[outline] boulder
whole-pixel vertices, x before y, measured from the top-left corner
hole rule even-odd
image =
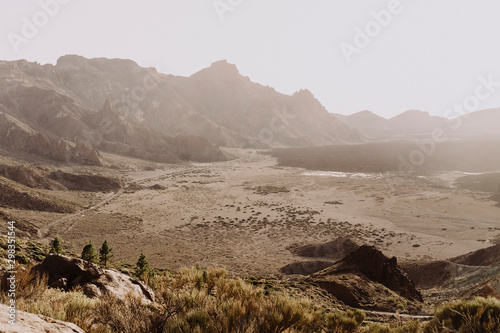
[[[397,299],[403,298],[407,300],[421,302],[423,301],[422,296],[413,283],[402,270],[398,267],[396,257],[388,258],[381,252],[374,247],[365,245],[360,247],[342,260],[323,270],[309,276],[307,280],[317,284],[334,296],[348,305],[355,307],[378,310],[391,310],[391,304],[383,304],[388,298]],[[401,300],[404,304],[407,301]]]
[[[48,275],[48,283],[50,287],[68,290],[79,285],[88,297],[100,297],[104,295],[109,295],[117,297],[124,300],[128,294],[134,297],[140,298],[147,302],[155,300],[153,291],[141,282],[134,279],[124,274],[112,269],[104,269],[99,266],[83,260],[60,255],[48,255],[42,263],[32,268],[37,272]]]
[[[0,332],[5,333],[37,333],[41,332],[62,333],[85,333],[84,331],[74,324],[53,319],[42,315],[38,315],[22,311],[16,311],[16,321],[15,325],[9,323],[3,319],[0,322]],[[4,304],[0,304],[0,312],[6,316],[8,313],[8,306]]]

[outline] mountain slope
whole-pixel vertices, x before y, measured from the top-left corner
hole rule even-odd
[[[208,139],[213,145],[249,148],[324,145],[342,142],[362,142],[363,135],[331,116],[313,95],[307,90],[302,90],[290,96],[279,93],[273,89],[253,82],[240,74],[235,66],[223,61],[219,61],[189,77],[181,77],[158,73],[154,68],[143,68],[131,60],[98,58],[90,59],[74,55],[60,57],[55,65],[42,65],[21,60],[12,62],[0,61],[0,111],[10,116],[19,123],[28,126],[32,132],[55,140],[64,140],[69,146],[84,143],[100,150],[158,161],[171,162],[188,159],[203,161],[221,160],[225,158],[219,150],[203,139]],[[106,110],[114,110],[107,115],[103,115],[103,104]],[[40,151],[25,146],[25,151]]]
[[[169,135],[195,135],[205,137],[215,144],[223,146],[260,148],[272,146],[318,145],[339,142],[358,142],[363,139],[360,134],[337,120],[332,118],[320,103],[307,91],[302,91],[290,96],[278,93],[273,89],[253,82],[239,73],[235,65],[229,64],[225,61],[219,61],[189,77],[180,77],[158,73],[153,69],[140,67],[132,61],[115,59],[87,59],[76,56],[64,56],[59,59],[55,68],[60,75],[65,86],[80,100],[82,104],[95,109],[98,102],[103,103],[107,99],[111,100],[122,114],[138,116],[151,126]]]
[[[58,161],[74,163],[98,165],[104,164],[98,150],[162,162],[177,162],[181,160],[191,160],[205,162],[226,160],[226,158],[220,150],[205,139],[192,137],[170,137],[154,129],[130,114],[120,114],[108,100],[99,105],[99,98],[94,98],[96,94],[102,94],[101,82],[95,77],[85,80],[77,74],[68,77],[65,71],[58,71],[56,67],[49,65],[42,66],[24,61],[16,62],[0,62],[0,146],[15,151],[37,154]],[[67,78],[82,78],[76,90],[71,89],[64,83]],[[111,86],[121,84],[119,80],[105,83]]]

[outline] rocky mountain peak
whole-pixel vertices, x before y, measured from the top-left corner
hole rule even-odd
[[[333,265],[311,276],[313,281],[321,282],[326,286],[337,285],[339,282],[337,277],[344,275],[357,276],[382,285],[407,299],[417,301],[423,301],[422,296],[413,283],[403,271],[399,268],[395,257],[390,258],[386,256],[379,250],[373,246],[363,245],[340,261]],[[336,287],[331,291],[338,291]]]
[[[66,55],[62,56],[57,60],[56,67],[61,70],[95,70],[97,69],[110,71],[123,70],[131,70],[139,67],[137,63],[131,60],[125,59],[118,59],[96,58],[88,59],[82,56],[76,55]]]
[[[221,71],[229,73],[230,72],[234,74],[239,74],[239,70],[238,70],[236,65],[228,63],[227,60],[223,59],[224,60],[217,61],[212,63],[210,67],[210,69],[218,71]]]
[[[237,82],[243,78],[237,69],[236,65],[228,63],[227,60],[221,60],[211,64],[211,66],[196,73],[190,77],[198,78],[205,81],[217,81],[229,83],[233,84]]]
[[[300,90],[294,93],[293,96],[297,97],[306,98],[311,98],[315,99],[315,98],[311,91],[307,89],[300,89]]]

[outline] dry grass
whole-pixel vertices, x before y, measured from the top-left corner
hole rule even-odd
[[[437,309],[435,313],[435,319],[426,327],[425,332],[431,333],[438,332],[459,332],[490,333],[496,333],[500,331],[500,300],[492,298],[486,298],[478,297],[472,300],[458,300],[444,305]]]
[[[99,301],[87,297],[80,291],[65,292],[55,289],[51,289],[47,287],[48,276],[33,272],[29,266],[27,269],[18,271],[16,275],[17,284],[16,289],[16,306],[18,310],[44,315],[55,319],[74,323],[88,332],[92,327],[92,319],[95,315],[95,310]],[[2,292],[2,303],[7,303],[6,294]],[[102,331],[93,331],[97,333]]]
[[[498,332],[500,325],[500,301],[492,298],[477,298],[473,300],[452,302],[437,309],[434,320],[426,325],[418,321],[405,321],[382,324],[365,323],[365,315],[361,310],[333,311],[317,306],[309,299],[291,296],[284,290],[279,292],[252,285],[239,278],[230,277],[225,270],[216,268],[204,269],[197,267],[191,268],[183,268],[177,271],[158,274],[149,278],[148,283],[155,288],[156,302],[149,302],[130,296],[123,300],[108,296],[98,299],[90,299],[77,289],[68,292],[47,288],[47,277],[32,273],[29,269],[18,272],[17,306],[19,310],[40,314],[60,320],[72,322],[89,333],[182,332],[214,333],[259,332],[265,333],[296,332],[321,333],[372,332],[385,333],[482,332],[487,333]]]
[[[265,291],[263,287],[256,287],[238,278],[229,277],[224,269],[203,269],[196,267],[158,275],[154,279],[156,302],[149,302],[130,296],[123,300],[108,296],[98,299],[90,299],[77,289],[69,292],[47,288],[47,278],[26,270],[18,275],[19,282],[17,300],[17,305],[19,310],[40,314],[60,320],[72,322],[89,333],[104,333],[119,332],[123,333],[150,332],[217,332],[221,333],[252,332],[274,333],[287,332],[355,332],[366,317],[361,311],[329,313],[313,305],[310,300],[294,298],[283,293]]]

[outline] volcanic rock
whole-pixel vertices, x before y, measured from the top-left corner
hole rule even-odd
[[[364,245],[335,264],[321,271],[311,275],[307,280],[317,284],[337,298],[350,306],[373,309],[387,310],[387,307],[380,302],[396,295],[411,301],[423,302],[421,294],[415,287],[413,283],[402,270],[398,267],[396,257],[388,258],[381,252],[374,247],[370,246]]]
[[[48,275],[48,282],[50,287],[61,288],[68,290],[76,286],[81,286],[84,293],[89,297],[99,297],[103,295],[110,295],[125,300],[127,295],[140,298],[145,302],[154,300],[154,293],[146,286],[142,283],[124,274],[112,269],[104,269],[92,263],[79,259],[58,255],[48,255],[42,263],[33,267],[33,271]]]

